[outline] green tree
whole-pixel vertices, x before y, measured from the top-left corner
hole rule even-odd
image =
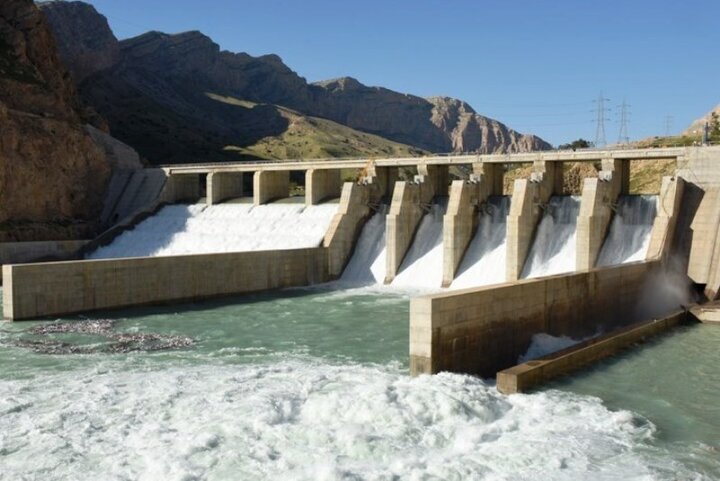
[[[591,142],[582,138],[573,141],[569,143],[563,144],[557,148],[561,150],[566,150],[571,149],[573,150],[587,148],[591,148],[595,145]]]

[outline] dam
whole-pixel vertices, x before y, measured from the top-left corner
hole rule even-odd
[[[114,205],[141,206],[112,222],[104,234],[50,260],[3,265],[3,315],[10,320],[0,332],[0,363],[12,371],[0,407],[7,452],[32,439],[40,471],[76,454],[74,445],[93,455],[76,459],[89,473],[120,472],[128,477],[150,470],[166,478],[232,472],[251,479],[260,472],[291,478],[336,479],[349,472],[370,480],[390,473],[403,479],[431,471],[442,480],[489,476],[555,476],[560,468],[572,479],[592,469],[597,475],[668,479],[705,472],[710,480],[720,471],[715,457],[717,328],[675,327],[696,318],[714,319],[716,235],[720,226],[715,166],[720,148],[552,152],[538,154],[332,161],[322,164],[241,164],[184,166],[131,174],[165,178],[156,195],[118,189]],[[657,181],[657,192],[639,194],[630,189],[632,162],[676,162],[676,175]],[[570,377],[558,377],[644,339],[652,347],[634,351],[633,357]],[[567,192],[562,181],[563,163],[592,162],[598,176],[586,178],[578,191]],[[58,440],[33,428],[60,422],[74,425]],[[126,446],[116,466],[105,461],[118,444]],[[650,340],[651,335],[672,329],[672,343]],[[292,185],[292,178],[304,180],[304,191]],[[533,392],[533,387],[550,382],[550,389]],[[322,453],[308,460],[307,447]],[[62,419],[52,413],[60,399]]]

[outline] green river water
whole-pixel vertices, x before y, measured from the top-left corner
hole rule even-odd
[[[98,332],[37,334],[31,330],[48,322],[1,323],[0,328],[0,479],[199,479],[534,479],[636,479],[720,479],[720,328],[702,325],[686,326],[632,351],[528,395],[502,396],[490,382],[468,376],[448,374],[408,377],[408,298],[404,295],[365,290],[306,289],[193,304],[115,311],[89,317],[115,321]],[[193,343],[177,349],[152,351],[153,343],[170,339]],[[142,340],[136,336],[151,333],[162,337]],[[136,335],[132,344],[121,335]]]

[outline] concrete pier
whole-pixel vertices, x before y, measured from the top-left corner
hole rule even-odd
[[[260,170],[255,172],[253,179],[253,202],[256,207],[274,200],[287,197],[289,194],[289,170],[281,171]]]
[[[369,206],[371,193],[371,186],[352,183],[344,183],[339,207],[325,236],[323,244],[328,250],[328,269],[330,278],[335,279],[341,275],[352,254],[361,229],[372,212]]]
[[[667,260],[670,253],[677,224],[680,213],[680,209],[685,186],[685,181],[679,177],[665,177],[662,179],[661,190],[658,199],[658,210],[652,227],[651,236],[646,257],[647,260],[659,259],[663,260]]]
[[[229,172],[210,172],[207,176],[207,205],[210,206],[231,198],[243,197],[243,173]]]
[[[588,269],[594,267],[606,236],[612,218],[614,206],[620,194],[627,194],[629,171],[629,161],[605,159],[602,164],[602,169],[598,178],[585,178],[581,199],[580,210],[577,221],[576,236],[576,266],[578,270]]]
[[[562,164],[537,161],[534,165],[534,170],[531,179],[517,179],[514,185],[510,210],[507,221],[507,240],[506,277],[507,281],[514,281],[520,278],[537,227],[542,215],[542,208],[554,193],[562,192]]]
[[[431,182],[413,183],[399,180],[395,185],[389,212],[386,219],[386,272],[385,283],[389,284],[393,281],[397,274],[404,258],[414,238],[417,229],[423,216],[427,213],[435,193],[435,185]]]
[[[485,202],[490,195],[502,195],[502,166],[495,164],[476,164],[470,181],[457,180],[452,183],[449,196],[448,210],[443,220],[443,275],[442,286],[447,287],[452,283],[469,244],[477,229],[477,216],[479,207]]]
[[[160,196],[160,201],[168,203],[187,202],[194,202],[198,200],[200,196],[200,178],[199,174],[179,174],[177,175],[172,175],[168,177],[164,188]]]
[[[340,196],[343,186],[340,175],[340,170],[330,169],[311,169],[306,172],[305,181],[305,185],[306,205],[315,205],[330,198],[335,198]]]

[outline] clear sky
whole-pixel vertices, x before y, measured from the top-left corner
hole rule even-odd
[[[516,130],[535,133],[556,145],[580,137],[595,140],[594,100],[601,90],[610,101],[605,127],[609,144],[618,140],[620,102],[624,99],[630,104],[629,135],[633,139],[679,132],[720,102],[720,0],[493,0],[377,0],[355,1],[329,0],[185,0],[162,1],[132,0],[89,0],[108,20],[118,38],[128,38],[152,29],[171,33],[198,29],[212,38],[224,49],[258,55],[272,53],[280,55],[288,66],[310,81],[350,75],[364,83],[422,96],[443,95],[464,99],[480,113],[498,119]]]

